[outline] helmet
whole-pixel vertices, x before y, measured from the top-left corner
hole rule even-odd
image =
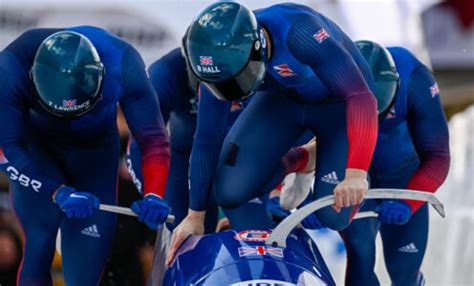
[[[245,6],[232,2],[219,2],[211,5],[202,11],[189,27],[184,45],[186,54],[193,72],[210,90],[218,99],[229,101],[239,100],[249,96],[255,92],[262,82],[265,74],[265,53],[266,43],[263,37],[263,31],[259,29],[255,15]]]
[[[184,35],[181,40],[181,45],[180,49],[182,57],[184,58],[185,64],[186,73],[188,78],[188,83],[187,81],[188,86],[193,93],[197,95],[199,92],[198,93],[199,87],[199,80],[193,72],[189,62],[189,59],[186,52],[185,45],[186,40],[188,31],[189,31],[189,27],[188,27],[185,34]]]
[[[395,64],[391,55],[388,50],[376,43],[371,41],[357,41],[355,43],[358,48],[369,65],[373,75],[375,84],[374,94],[377,100],[379,120],[383,120],[389,111],[394,101],[399,84],[399,75],[397,72]]]
[[[35,56],[33,65],[30,72],[30,77],[33,83],[33,88],[36,98],[47,111],[57,116],[69,118],[77,117],[90,111],[101,98],[102,94],[102,85],[105,72],[104,67],[94,46],[86,37],[78,33],[69,31],[61,31],[51,35],[44,40],[39,47]]]

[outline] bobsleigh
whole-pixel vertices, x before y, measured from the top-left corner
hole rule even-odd
[[[190,236],[179,249],[176,257],[171,266],[162,275],[159,282],[148,283],[152,285],[178,286],[185,285],[210,285],[253,286],[328,285],[335,285],[333,278],[319,251],[317,246],[306,230],[297,227],[304,218],[319,209],[334,204],[334,196],[327,196],[311,203],[295,211],[281,222],[274,230],[261,230],[231,231],[201,236]],[[444,207],[434,194],[410,190],[384,189],[371,189],[366,195],[365,199],[407,199],[425,201],[429,202],[440,215],[444,217]]]
[[[180,248],[176,259],[165,275],[163,285],[210,285],[257,286],[324,285],[336,285],[315,243],[303,229],[296,229],[290,235],[287,241],[287,247],[270,246],[265,244],[265,240],[270,236],[271,232],[266,230],[228,231],[210,235],[190,237]]]

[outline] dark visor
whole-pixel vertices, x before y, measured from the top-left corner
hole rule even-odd
[[[250,96],[257,90],[261,83],[265,74],[265,63],[262,61],[249,61],[243,70],[236,76],[230,79],[218,82],[207,82],[203,81],[202,83],[218,98],[225,101],[231,101],[240,100]]]

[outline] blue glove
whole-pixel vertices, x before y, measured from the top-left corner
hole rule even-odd
[[[96,196],[86,192],[76,192],[74,188],[66,186],[61,186],[56,192],[54,196],[53,201],[60,206],[61,210],[63,210],[69,218],[75,217],[76,218],[83,218],[91,216],[99,207],[100,201]]]
[[[280,198],[277,196],[274,197],[270,198],[267,203],[267,213],[270,218],[275,222],[278,223],[288,216],[291,212],[287,211],[281,207],[280,202]]]
[[[399,200],[393,201],[395,200],[387,200],[378,205],[375,210],[379,215],[379,219],[382,223],[391,224],[402,225],[408,222],[412,215],[411,209],[407,203],[403,201]]]
[[[158,230],[161,224],[165,223],[170,211],[170,210],[166,202],[164,201],[158,196],[154,194],[147,194],[142,200],[136,201],[132,204],[131,208],[134,213],[138,215],[138,220],[148,225],[151,229]]]

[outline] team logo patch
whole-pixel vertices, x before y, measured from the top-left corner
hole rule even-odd
[[[285,77],[290,77],[298,75],[287,65],[289,64],[280,64],[282,65],[273,66],[273,68],[280,76]]]
[[[317,42],[321,44],[323,41],[330,37],[329,33],[323,28],[318,31],[318,32],[313,35],[313,37]]]
[[[440,91],[437,83],[434,83],[433,86],[430,87],[431,96],[434,97],[437,95],[439,95]]]
[[[213,66],[213,61],[212,56],[201,56],[199,57],[200,59],[200,64],[203,66]]]
[[[260,246],[257,246],[253,247],[239,247],[238,251],[240,257],[247,256],[252,256],[257,255],[262,256],[266,255],[278,257],[282,258],[283,256],[283,249],[278,248],[274,247]]]
[[[95,238],[99,238],[101,237],[97,227],[96,224],[94,224],[90,226],[85,228],[81,231],[81,234]]]
[[[203,73],[212,74],[216,74],[221,72],[217,66],[214,66],[212,56],[199,56],[200,63],[201,64],[196,66],[198,72]]]
[[[237,240],[242,241],[262,242],[263,242],[269,237],[271,233],[270,231],[260,230],[245,230],[247,231],[242,231],[236,234],[234,238]]]
[[[398,251],[400,252],[411,253],[415,253],[419,252],[419,251],[413,242],[409,244],[399,248]]]
[[[336,185],[340,183],[340,181],[338,179],[337,175],[335,171],[332,172],[322,177],[321,180],[322,181],[327,183]]]
[[[76,106],[76,100],[63,100],[63,107],[68,108],[70,108]]]

